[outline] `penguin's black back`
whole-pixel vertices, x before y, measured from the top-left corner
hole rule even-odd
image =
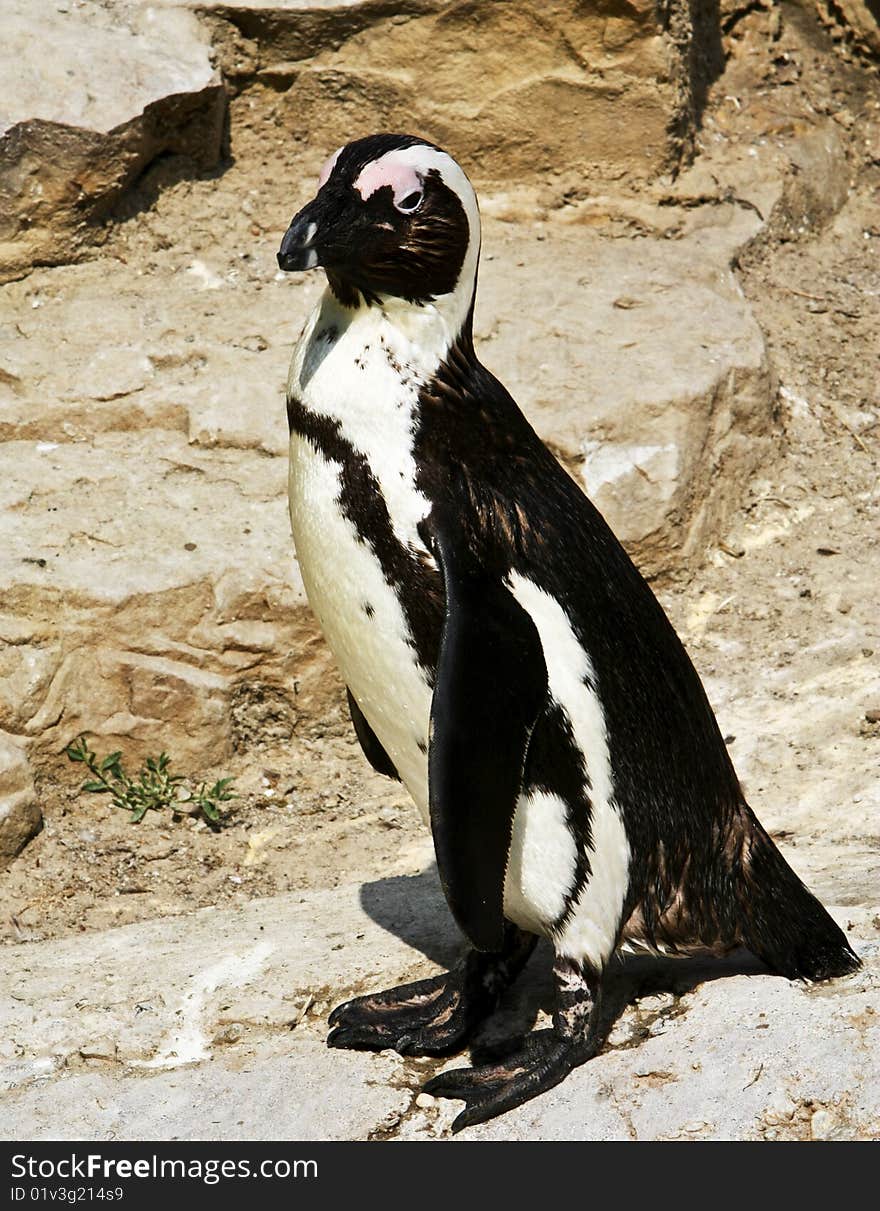
[[[605,718],[614,792],[630,847],[629,885],[624,905],[621,938],[631,935],[649,945],[671,950],[704,947],[719,953],[744,943],[781,974],[817,980],[846,973],[859,965],[841,930],[793,872],[746,803],[704,688],[683,646],[657,600],[598,511],[543,444],[502,385],[476,359],[468,326],[421,396],[414,452],[420,488],[436,508],[455,510],[467,541],[487,568],[503,580],[514,571],[526,576],[561,605],[581,646],[589,653]],[[560,733],[550,722],[543,741],[537,728],[532,744],[530,779],[550,785],[561,764]],[[590,830],[588,809],[582,827]]]

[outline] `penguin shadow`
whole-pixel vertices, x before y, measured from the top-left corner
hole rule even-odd
[[[612,1049],[635,1046],[649,1035],[651,1026],[660,1018],[672,1019],[686,1012],[679,1000],[702,984],[739,975],[774,974],[759,958],[743,948],[722,957],[708,956],[671,957],[648,954],[621,955],[608,967],[603,987],[603,1008],[600,1021],[600,1034],[605,1041],[628,1008],[635,1007],[638,1018],[626,1042],[612,1044]],[[378,925],[442,967],[451,968],[465,951],[465,944],[449,912],[439,882],[435,864],[416,875],[384,878],[362,885],[359,898],[364,911]],[[555,1001],[554,956],[550,943],[541,941],[521,976],[505,994],[496,1012],[481,1026],[470,1048],[472,1060],[477,1064],[503,1059],[521,1046],[523,1038],[535,1028],[540,1014],[552,1015]],[[674,998],[639,1009],[640,1000],[668,993]]]
[[[773,974],[761,960],[743,948],[723,957],[699,956],[668,957],[645,954],[619,956],[608,967],[603,985],[603,1000],[599,1029],[604,1051],[637,1046],[650,1035],[652,1026],[660,1019],[671,1020],[686,1013],[680,999],[704,983],[740,975],[762,975]],[[555,1006],[554,955],[549,943],[542,941],[517,983],[509,990],[495,1014],[482,1026],[471,1047],[473,1063],[480,1064],[503,1060],[520,1048],[524,1038],[534,1027],[541,1012],[551,1017]],[[629,1008],[635,1009],[635,1018],[627,1037],[608,1045],[609,1036]],[[669,993],[673,998],[640,1006],[641,1000]]]
[[[360,902],[364,911],[376,924],[437,964],[447,968],[453,965],[465,951],[465,943],[452,918],[442,892],[436,865],[433,863],[419,874],[384,877],[361,885]]]
[[[603,985],[599,1030],[603,1051],[636,1047],[651,1034],[655,1022],[683,1016],[686,1010],[680,999],[704,983],[739,975],[774,974],[758,958],[744,948],[723,957],[631,955],[616,958],[608,967]],[[523,974],[504,997],[496,1013],[482,1025],[471,1046],[471,1058],[476,1065],[501,1061],[520,1049],[524,1039],[535,1027],[541,1012],[551,1018],[555,1007],[554,954],[549,943],[541,941]],[[629,1033],[609,1045],[608,1039],[618,1022],[630,1008],[636,1011]],[[661,1001],[640,1005],[642,999],[671,993]]]

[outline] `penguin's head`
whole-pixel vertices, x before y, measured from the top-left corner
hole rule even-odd
[[[281,270],[300,271],[322,266],[339,301],[347,306],[376,303],[389,296],[419,306],[466,298],[468,308],[474,291],[480,240],[480,221],[475,192],[461,168],[446,152],[414,136],[382,134],[361,138],[340,148],[327,160],[319,176],[317,195],[292,219],[277,256]]]

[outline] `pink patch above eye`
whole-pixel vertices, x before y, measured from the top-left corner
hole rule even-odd
[[[422,190],[422,180],[415,169],[392,158],[393,153],[367,165],[354,182],[354,186],[365,201],[380,188],[391,187],[395,204],[399,204],[411,193]]]
[[[343,148],[339,147],[325,162],[320,172],[318,180],[318,189],[320,190],[329,178]]]

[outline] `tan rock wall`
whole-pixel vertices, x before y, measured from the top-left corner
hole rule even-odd
[[[13,859],[42,827],[42,815],[38,805],[27,755],[16,741],[4,732],[0,732],[0,870]]]
[[[800,0],[800,4],[814,6],[820,18],[835,38],[848,41],[863,53],[876,58],[880,57],[880,6],[876,0]]]
[[[50,0],[8,0],[0,58],[5,94],[0,106],[0,282],[23,275],[32,265],[68,263],[101,239],[122,198],[160,157],[177,156],[185,166],[166,174],[201,172],[216,165],[223,154],[226,93],[221,75],[234,90],[246,89],[272,106],[281,139],[320,155],[360,134],[385,129],[413,130],[442,144],[467,161],[480,185],[545,182],[561,175],[582,182],[631,177],[645,181],[679,166],[691,152],[708,81],[721,70],[718,10],[706,0],[412,0],[246,2],[107,0],[61,9]],[[48,43],[57,49],[49,58],[36,51]]]
[[[329,149],[374,129],[414,130],[450,148],[469,162],[478,183],[531,182],[565,170],[608,180],[626,175],[646,179],[677,166],[690,150],[707,81],[721,69],[717,13],[710,4],[678,0],[657,4],[652,0],[548,0],[452,0],[417,0],[405,5],[380,3],[277,6],[213,4],[200,7],[210,18],[223,72],[238,88],[258,83],[280,92],[277,107],[283,129],[300,142]]]

